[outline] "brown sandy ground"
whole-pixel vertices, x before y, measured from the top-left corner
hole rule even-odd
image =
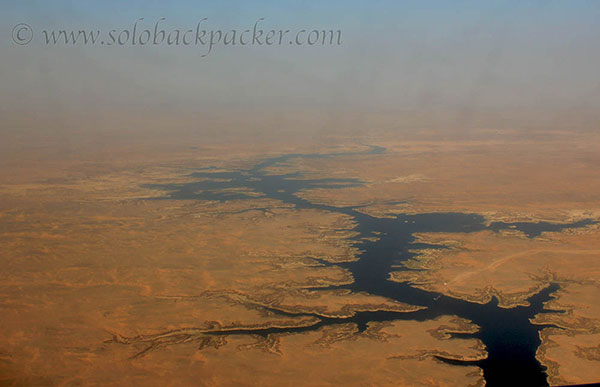
[[[552,323],[563,329],[545,328],[541,334],[543,343],[538,352],[539,360],[549,367],[550,383],[555,384],[578,384],[600,381],[600,358],[597,353],[600,346],[600,305],[597,301],[600,293],[600,225],[592,225],[582,229],[569,229],[562,232],[548,232],[530,240],[518,231],[507,231],[496,233],[489,231],[467,234],[456,233],[446,234],[417,234],[418,241],[446,246],[446,249],[433,249],[419,250],[414,260],[407,262],[406,266],[425,270],[417,272],[391,272],[391,279],[397,281],[409,281],[418,287],[481,303],[487,302],[495,295],[503,308],[526,303],[526,298],[551,282],[560,283],[561,289],[546,307],[566,312],[559,314],[540,314],[535,318],[536,323]]]
[[[600,180],[597,175],[600,168],[600,133],[565,133],[557,132],[539,133],[537,137],[529,138],[508,132],[480,136],[470,140],[444,139],[421,139],[416,135],[399,142],[398,137],[389,135],[389,141],[374,142],[387,148],[387,154],[314,159],[300,159],[290,163],[289,170],[304,172],[308,178],[358,178],[369,183],[365,186],[332,190],[317,189],[304,192],[301,196],[312,201],[341,206],[356,205],[367,206],[362,211],[378,216],[384,216],[395,213],[456,212],[479,213],[491,220],[517,221],[544,220],[563,222],[589,217],[600,218]]]
[[[572,281],[558,292],[557,298],[549,303],[549,307],[564,310],[565,314],[538,315],[535,322],[555,324],[563,329],[547,328],[541,332],[542,345],[538,350],[538,359],[548,367],[549,381],[551,385],[580,384],[596,382],[600,379],[600,306],[598,302],[600,298],[600,286],[597,280],[591,281]]]
[[[315,331],[299,334],[275,334],[265,338],[246,336],[231,336],[209,340],[196,337],[191,333],[190,342],[157,350],[118,366],[108,375],[103,376],[102,381],[124,380],[133,384],[146,384],[150,380],[169,385],[176,385],[193,383],[209,386],[251,386],[255,385],[280,386],[299,386],[379,385],[392,386],[402,385],[419,386],[482,386],[483,382],[481,370],[476,367],[458,367],[445,364],[434,357],[439,356],[451,359],[474,360],[485,358],[486,354],[482,344],[474,339],[453,339],[448,336],[448,332],[471,332],[477,329],[462,319],[446,316],[439,319],[420,323],[412,321],[398,321],[390,323],[371,323],[365,332],[358,333],[354,324],[333,325]],[[130,346],[114,343],[110,349],[122,357],[130,353]],[[130,345],[143,349],[153,337],[135,339]],[[97,367],[106,367],[106,363],[100,363]],[[129,366],[138,372],[132,373]]]
[[[90,157],[90,148],[31,147],[2,148],[0,176],[0,278],[0,381],[4,384],[41,385],[64,384],[112,384],[249,383],[281,384],[282,379],[307,383],[320,377],[324,385],[341,383],[340,374],[350,375],[352,384],[466,385],[482,383],[479,369],[449,366],[431,358],[431,354],[470,359],[484,356],[475,340],[441,340],[439,335],[424,334],[450,322],[396,322],[383,328],[374,323],[366,333],[356,336],[353,326],[334,326],[306,334],[282,335],[264,340],[248,337],[227,337],[226,342],[206,340],[204,331],[232,327],[306,326],[322,315],[347,316],[357,310],[408,310],[412,307],[369,295],[310,291],[306,288],[352,282],[349,272],[317,263],[309,257],[332,261],[354,260],[351,221],[341,215],[297,210],[263,198],[225,203],[141,200],[164,193],[140,188],[140,184],[188,181],[187,172],[208,165],[226,170],[248,166],[267,155],[364,149],[364,144],[380,144],[389,150],[383,155],[293,160],[278,170],[306,173],[306,177],[360,178],[367,183],[366,187],[305,191],[303,198],[336,205],[365,205],[364,211],[381,217],[400,212],[462,211],[483,214],[490,220],[549,220],[562,222],[598,216],[600,207],[600,135],[594,132],[479,130],[466,136],[431,130],[396,131],[393,124],[378,132],[365,133],[366,120],[350,136],[333,136],[326,141],[300,138],[266,141],[247,138],[220,144],[165,134],[157,143],[118,147],[108,141]],[[552,306],[566,310],[566,314],[537,316],[540,322],[547,318],[565,330],[545,329],[538,358],[549,367],[551,383],[597,381],[598,315],[598,230],[593,225],[585,230],[547,234],[530,241],[515,232],[418,236],[451,246],[447,253],[427,252],[411,263],[429,268],[422,278],[396,277],[481,302],[496,294],[505,306],[513,305],[551,280],[563,286]],[[316,316],[286,317],[267,311],[264,307],[289,311],[313,312]],[[390,334],[387,343],[373,337],[374,330]],[[330,346],[319,345],[323,337],[342,337],[341,341],[324,339]],[[437,278],[451,281],[443,290]]]
[[[69,175],[69,169],[60,169],[51,180],[16,176],[13,182],[0,186],[0,258],[3,268],[0,275],[0,383],[10,385],[120,384],[125,379],[151,385],[156,383],[156,375],[151,372],[144,375],[133,358],[140,351],[132,346],[116,346],[114,340],[183,331],[199,332],[236,328],[295,327],[311,325],[319,321],[319,316],[351,316],[355,311],[372,310],[410,311],[418,308],[381,297],[338,291],[316,291],[307,289],[352,282],[350,273],[338,267],[327,267],[312,258],[333,262],[354,260],[356,251],[351,242],[353,223],[347,216],[313,210],[296,210],[275,201],[260,198],[222,203],[199,201],[145,200],[164,193],[141,188],[143,184],[187,181],[186,173],[191,167],[123,166],[106,173],[92,167],[87,178],[79,165]],[[195,381],[199,370],[178,368],[189,364],[145,365],[161,369],[163,381],[180,378],[191,384]],[[181,343],[177,338],[150,348],[151,352],[172,351],[166,347]],[[276,310],[313,314],[295,317],[276,314]],[[195,347],[202,346],[202,339],[195,341]],[[449,367],[440,363],[441,370]]]

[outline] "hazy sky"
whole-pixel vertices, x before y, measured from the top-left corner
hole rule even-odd
[[[58,111],[68,114],[89,109],[109,112],[142,109],[173,111],[201,111],[215,109],[380,109],[433,109],[576,108],[589,109],[600,108],[600,0],[543,1],[306,1],[63,1],[1,1],[0,26],[0,114],[9,114],[25,108],[32,113]],[[342,45],[331,47],[285,46],[218,46],[204,58],[206,48],[190,46],[47,46],[40,40],[43,29],[98,29],[106,32],[111,29],[131,29],[136,19],[144,17],[143,28],[151,27],[161,17],[165,18],[165,29],[191,29],[202,19],[207,18],[205,28],[243,30],[251,27],[257,19],[264,18],[263,29],[338,29],[342,31]],[[34,29],[33,41],[23,47],[12,42],[11,32],[18,23],[26,23]]]

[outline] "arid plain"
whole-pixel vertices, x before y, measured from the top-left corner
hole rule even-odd
[[[317,128],[307,135],[211,138],[184,133],[179,140],[157,135],[143,142],[106,140],[102,148],[73,145],[78,151],[64,152],[55,144],[33,148],[15,146],[4,152],[5,166],[0,173],[0,301],[0,384],[5,385],[380,385],[484,385],[483,373],[477,365],[458,366],[439,359],[476,361],[487,357],[483,342],[450,334],[475,332],[479,327],[452,314],[425,321],[404,320],[368,323],[364,330],[348,319],[360,312],[414,312],[423,308],[376,295],[343,289],[355,279],[341,263],[358,260],[356,221],[348,215],[323,209],[301,208],[263,195],[250,187],[231,189],[231,200],[172,199],[166,186],[227,179],[218,174],[249,170],[266,158],[289,154],[338,154],[326,158],[297,157],[264,168],[267,175],[289,174],[301,179],[357,179],[359,185],[301,190],[297,197],[323,206],[352,207],[364,214],[384,218],[398,214],[457,213],[479,214],[488,222],[550,222],[558,224],[589,220],[585,226],[549,232],[530,238],[517,229],[463,233],[415,233],[416,241],[440,247],[423,249],[389,273],[389,280],[475,303],[485,303],[496,297],[501,308],[513,308],[553,282],[561,286],[545,308],[563,312],[536,316],[533,323],[553,325],[542,330],[537,359],[548,368],[548,382],[553,385],[598,382],[600,378],[600,228],[593,222],[600,220],[600,134],[584,131],[476,127],[467,133],[425,128],[399,131],[389,124],[371,130],[320,134]],[[216,174],[214,178],[197,177],[197,170]],[[363,152],[373,146],[386,148],[382,153]],[[317,325],[335,318],[339,323]]]

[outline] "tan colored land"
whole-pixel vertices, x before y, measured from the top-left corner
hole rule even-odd
[[[142,188],[146,185],[191,182],[190,172],[208,165],[224,171],[248,167],[264,157],[287,153],[326,153],[364,150],[371,144],[387,147],[387,154],[314,159],[293,159],[269,172],[301,172],[307,178],[359,178],[367,183],[364,187],[303,191],[302,198],[335,205],[364,205],[363,211],[377,216],[427,212],[474,212],[490,220],[548,220],[560,222],[600,217],[600,134],[585,132],[499,129],[462,132],[397,128],[395,124],[348,119],[335,125],[351,124],[349,133],[318,134],[323,123],[312,122],[310,135],[253,136],[261,125],[240,120],[237,124],[253,128],[243,139],[232,135],[212,141],[179,129],[179,137],[155,129],[151,140],[106,142],[102,147],[75,142],[72,150],[56,144],[3,148],[0,183],[0,385],[101,384],[154,384],[381,385],[481,385],[483,379],[479,368],[450,366],[432,356],[471,360],[485,358],[485,350],[477,340],[451,339],[440,332],[474,330],[467,322],[447,316],[435,321],[370,324],[368,331],[358,334],[354,324],[328,326],[303,334],[276,334],[263,339],[250,335],[210,336],[210,332],[237,328],[302,327],[313,325],[322,317],[347,317],[358,311],[382,310],[411,311],[417,308],[372,295],[312,289],[353,281],[349,271],[319,263],[356,260],[352,219],[343,215],[313,210],[300,210],[260,196],[223,203],[203,201],[146,200],[166,195],[165,191]],[[544,235],[531,240],[515,231],[462,234],[419,234],[419,240],[450,246],[450,250],[426,250],[408,265],[427,269],[419,275],[391,274],[393,279],[482,303],[497,295],[505,308],[519,304],[529,295],[554,280],[563,287],[549,306],[568,311],[564,314],[537,316],[537,323],[549,321],[566,329],[545,328],[538,358],[548,366],[552,384],[600,381],[598,289],[600,285],[599,228],[595,226]],[[216,131],[230,124],[215,122]],[[306,122],[301,119],[292,121],[301,128]]]
[[[343,216],[315,211],[298,211],[286,208],[227,212],[239,208],[263,207],[273,204],[258,200],[224,206],[219,204],[172,201],[108,200],[95,202],[46,201],[43,207],[8,211],[2,214],[2,248],[0,254],[3,264],[0,292],[2,320],[2,380],[27,384],[45,380],[55,383],[64,382],[72,370],[94,369],[99,359],[127,362],[127,357],[118,360],[104,342],[114,334],[129,336],[178,329],[214,327],[221,329],[312,325],[319,319],[311,316],[287,317],[268,312],[264,307],[290,312],[318,313],[323,315],[346,316],[361,310],[415,310],[413,307],[370,295],[327,292],[316,294],[301,289],[352,282],[350,274],[338,267],[325,267],[309,258],[314,257],[334,261],[354,259],[354,251],[347,238],[352,232],[329,231],[351,228],[352,224]],[[78,200],[73,191],[70,199]]]
[[[551,323],[563,329],[545,328],[541,335],[543,343],[538,350],[538,359],[548,367],[549,380],[552,385],[579,384],[588,383],[599,380],[598,362],[600,364],[600,306],[598,302],[600,298],[600,287],[597,275],[589,274],[595,280],[577,282],[572,280],[558,292],[556,299],[549,303],[549,307],[566,311],[562,314],[546,314],[537,316],[536,323]],[[597,269],[597,264],[595,268],[589,268],[593,271]]]
[[[538,237],[531,239],[519,231],[514,230],[497,232],[487,231],[472,233],[431,233],[417,234],[417,242],[439,245],[446,248],[417,250],[415,258],[406,262],[403,266],[426,270],[420,271],[400,271],[390,273],[394,281],[408,281],[422,288],[482,303],[489,302],[492,296],[497,296],[502,307],[511,307],[526,304],[526,298],[536,293],[551,281],[568,283],[594,281],[600,280],[600,264],[597,259],[600,254],[600,228],[597,224],[578,229],[569,229],[562,232],[547,232]]]
[[[156,166],[156,161],[137,162],[133,165],[115,166],[108,172],[82,169],[81,163],[69,168],[65,162],[59,173],[64,176],[37,180],[29,176],[15,176],[12,183],[1,185],[0,260],[3,266],[0,277],[0,382],[9,385],[101,384],[129,381],[144,385],[155,385],[158,379],[198,384],[198,375],[207,373],[194,358],[205,355],[200,351],[183,362],[181,356],[163,366],[157,377],[156,365],[145,359],[142,367],[136,359],[148,355],[165,357],[180,344],[188,342],[196,348],[219,345],[220,341],[207,341],[202,332],[277,327],[299,327],[315,325],[321,316],[348,317],[359,311],[385,310],[403,312],[419,308],[380,297],[344,291],[317,291],[308,289],[353,282],[350,273],[336,266],[327,267],[312,258],[330,262],[355,260],[356,249],[351,243],[353,223],[348,216],[313,210],[297,210],[274,200],[258,198],[223,203],[204,201],[146,200],[165,195],[163,191],[143,188],[143,184],[188,182],[189,168]],[[230,372],[219,353],[206,355],[219,365],[205,384],[225,383]],[[136,349],[134,337],[161,336],[159,344]],[[241,350],[234,343],[226,348],[233,358],[229,361],[244,363],[245,355],[233,355]],[[425,356],[421,361],[432,362],[442,376],[450,367]],[[467,376],[474,370],[457,369],[457,375],[476,382],[480,377]],[[269,358],[272,367],[280,367],[281,358]],[[435,351],[435,345],[423,343],[422,351]],[[192,340],[182,340],[182,332],[193,332]],[[230,160],[219,165],[227,169],[238,161]],[[300,313],[297,317],[282,315],[277,312]],[[406,371],[398,370],[395,375],[400,378]],[[459,349],[449,355],[463,356]],[[233,341],[248,341],[243,336]],[[258,350],[257,359],[265,355]]]
[[[597,301],[600,294],[600,226],[593,225],[585,228],[545,233],[531,240],[517,231],[494,232],[487,231],[469,234],[418,234],[418,241],[443,245],[447,249],[429,249],[420,251],[413,261],[406,262],[406,266],[426,270],[417,272],[393,272],[390,277],[396,281],[409,281],[418,287],[477,302],[488,302],[492,296],[498,297],[501,307],[510,307],[526,303],[526,299],[551,282],[560,284],[561,289],[547,307],[565,312],[560,314],[539,314],[534,322],[542,324],[551,323],[564,329],[546,328],[542,331],[543,346],[538,350],[538,359],[549,368],[550,383],[554,385],[589,383],[599,379],[600,317],[600,307]]]
[[[279,334],[266,337],[236,336],[207,340],[198,349],[198,341],[185,342],[186,337],[197,338],[198,332],[191,332],[179,338],[182,343],[165,347],[133,360],[130,364],[141,374],[150,376],[160,383],[181,384],[230,385],[251,386],[255,385],[314,386],[362,385],[479,386],[483,384],[481,372],[477,367],[460,367],[448,365],[436,360],[435,356],[461,360],[477,360],[486,357],[485,350],[477,340],[452,339],[446,334],[450,332],[470,332],[476,329],[463,320],[448,316],[423,323],[407,321],[399,321],[391,323],[372,323],[364,333],[358,333],[354,324],[328,326],[316,331],[299,334]],[[131,341],[111,343],[110,350],[125,356],[131,352],[131,345],[141,350],[160,338],[154,337],[142,337]],[[114,374],[108,376],[106,380],[122,380],[135,384],[144,379],[128,372],[123,380],[119,369]]]
[[[303,159],[291,164],[289,169],[305,173],[307,177],[358,178],[369,183],[365,186],[333,190],[321,189],[307,191],[301,196],[312,201],[342,206],[357,205],[367,206],[362,211],[378,216],[384,216],[395,213],[452,212],[480,213],[490,220],[518,221],[543,220],[562,222],[589,217],[600,218],[600,180],[597,173],[600,168],[600,134],[559,132],[538,133],[529,138],[510,132],[479,133],[473,140],[437,138],[431,133],[405,135],[406,141],[390,136],[389,141],[374,142],[388,149],[386,154],[329,158],[324,160]]]

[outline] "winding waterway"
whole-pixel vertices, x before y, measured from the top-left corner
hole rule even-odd
[[[362,182],[356,179],[304,179],[300,174],[267,174],[264,169],[298,158],[322,158],[385,153],[385,148],[373,147],[368,152],[325,154],[292,154],[267,159],[246,170],[230,172],[214,172],[208,169],[191,174],[201,181],[182,184],[152,185],[147,187],[168,190],[169,194],[164,199],[197,199],[223,201],[256,198],[230,189],[248,189],[300,209],[315,209],[345,214],[353,218],[356,224],[355,246],[361,251],[355,262],[334,264],[350,270],[354,279],[353,284],[331,287],[383,296],[400,302],[427,307],[415,312],[360,312],[349,318],[326,318],[319,316],[319,323],[306,327],[231,330],[211,333],[215,335],[248,334],[265,336],[269,334],[314,330],[327,325],[354,322],[362,332],[370,321],[414,320],[423,321],[446,315],[453,315],[468,319],[479,326],[479,331],[472,334],[456,334],[452,336],[479,339],[486,345],[488,357],[482,361],[465,362],[447,359],[439,359],[454,365],[474,365],[482,367],[487,386],[525,385],[532,386],[547,385],[545,368],[534,357],[540,344],[539,331],[545,327],[532,324],[531,320],[538,313],[552,313],[544,310],[544,304],[558,288],[557,284],[551,284],[528,299],[529,305],[508,309],[499,307],[497,298],[486,304],[474,303],[419,289],[408,284],[389,281],[389,272],[403,270],[396,265],[412,258],[414,250],[431,246],[415,243],[414,232],[474,232],[484,230],[518,229],[532,238],[546,231],[559,231],[565,228],[582,227],[593,222],[583,221],[570,224],[536,223],[507,223],[497,222],[487,225],[481,215],[458,213],[438,213],[396,216],[392,218],[378,218],[361,213],[356,208],[335,206],[313,203],[295,195],[303,190],[360,186]]]

